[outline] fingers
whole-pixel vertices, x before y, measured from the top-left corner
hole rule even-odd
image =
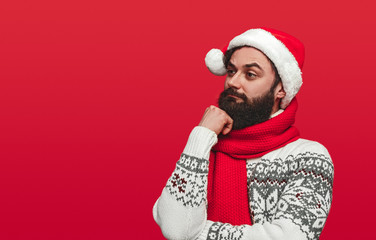
[[[228,116],[227,118],[227,122],[224,126],[223,131],[222,129],[222,134],[225,135],[227,134],[232,130],[233,122],[232,118]]]
[[[209,128],[209,129],[214,131],[217,135],[221,133],[226,134],[227,134],[231,131],[232,127],[233,121],[229,115],[226,112],[219,108],[215,106],[211,105],[206,109],[204,114],[199,124],[199,126],[203,126]]]

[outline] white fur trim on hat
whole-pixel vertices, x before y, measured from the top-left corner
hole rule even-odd
[[[302,84],[302,74],[297,61],[293,55],[283,43],[266,30],[260,29],[251,29],[238,36],[231,40],[227,50],[241,46],[249,46],[257,48],[265,54],[274,64],[282,81],[283,87],[287,95],[281,100],[281,108],[285,109],[298,92]],[[226,75],[226,70],[224,64],[224,55],[219,49],[213,49],[206,55],[205,61],[208,68],[214,75]],[[221,55],[217,52],[220,51]]]

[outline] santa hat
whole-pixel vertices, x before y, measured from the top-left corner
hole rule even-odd
[[[265,54],[274,64],[282,81],[283,87],[287,95],[281,100],[281,108],[285,109],[298,92],[302,84],[302,74],[301,70],[304,62],[304,45],[296,38],[280,31],[264,28],[257,28],[255,29],[251,29],[237,36],[231,40],[227,48],[223,52],[218,49],[213,49],[208,52],[205,59],[206,65],[211,72],[216,75],[221,76],[226,74],[226,68],[224,64],[224,52],[233,48],[243,46],[248,46],[256,48]]]

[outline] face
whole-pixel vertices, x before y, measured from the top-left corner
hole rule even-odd
[[[235,51],[231,57],[227,69],[227,74],[225,84],[225,90],[222,92],[218,101],[219,107],[227,112],[234,121],[233,129],[239,129],[259,123],[268,120],[272,112],[278,110],[278,98],[283,97],[284,92],[280,84],[272,88],[275,78],[275,73],[271,63],[267,57],[260,51],[251,47],[244,47]]]
[[[224,89],[232,88],[240,94],[244,94],[248,99],[259,97],[263,95],[269,91],[274,81],[275,77],[275,73],[270,62],[266,56],[260,51],[254,48],[250,47],[243,47],[234,52],[229,62],[227,69],[227,74]],[[237,102],[241,102],[241,99],[237,99]]]

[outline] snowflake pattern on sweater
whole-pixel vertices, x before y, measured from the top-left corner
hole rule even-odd
[[[254,166],[247,164],[249,176],[248,181],[249,200],[251,207],[251,214],[254,219],[254,223],[261,223],[270,222],[276,219],[291,219],[295,224],[300,226],[301,230],[306,234],[308,239],[318,239],[324,226],[326,219],[328,215],[332,199],[333,166],[331,161],[326,155],[308,152],[304,152],[295,156],[290,155],[285,159],[276,159],[274,160],[264,159]]]

